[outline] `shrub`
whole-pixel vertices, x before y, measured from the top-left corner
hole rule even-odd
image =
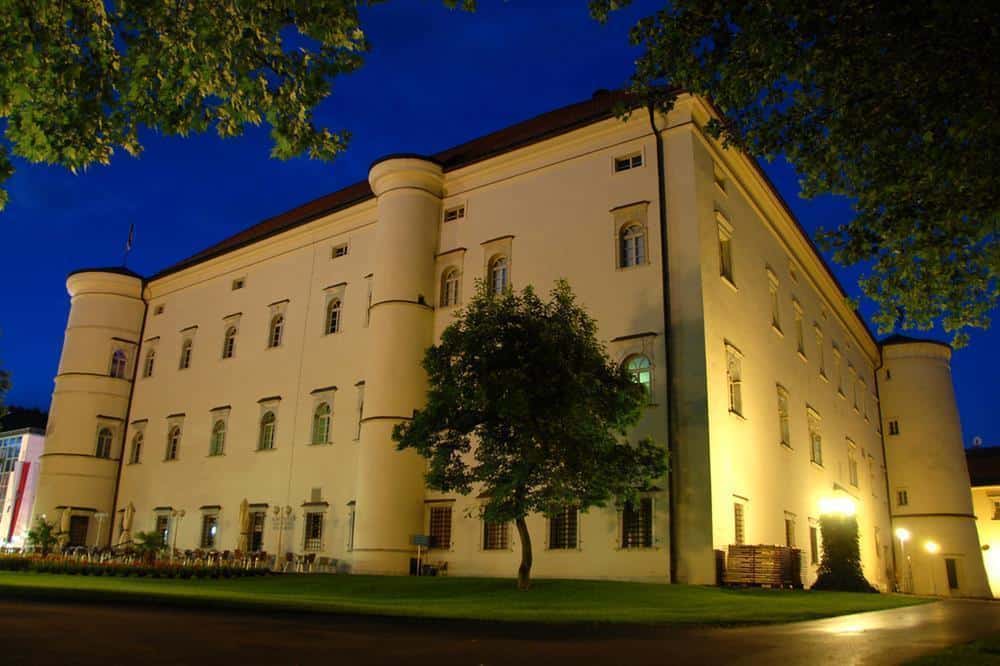
[[[862,592],[879,592],[865,578],[862,570],[860,558],[858,526],[856,517],[852,515],[825,515],[820,518],[820,523],[823,545],[823,554],[818,573],[818,577],[811,589]]]

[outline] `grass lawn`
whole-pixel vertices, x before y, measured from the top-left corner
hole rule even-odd
[[[333,575],[287,575],[227,580],[192,580],[102,577],[29,573],[0,572],[0,598],[41,599],[98,602],[136,602],[194,607],[236,608],[480,620],[543,622],[662,623],[723,625],[796,621],[917,604],[928,600],[900,595],[764,590],[731,590],[709,587],[600,581],[538,580],[527,594],[518,591],[513,580],[445,577],[422,578]]]
[[[940,652],[910,662],[911,666],[950,666],[954,664],[977,665],[1000,665],[1000,634],[988,638],[952,647]]]

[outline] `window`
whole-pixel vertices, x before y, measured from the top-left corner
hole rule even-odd
[[[742,356],[740,352],[734,347],[727,345],[726,349],[727,365],[726,365],[729,396],[729,412],[742,416],[742,387],[741,366]]]
[[[501,255],[496,257],[489,262],[489,293],[495,295],[503,292],[509,287],[509,266],[507,257]]]
[[[741,545],[745,543],[745,525],[744,504],[740,502],[735,502],[733,506],[734,512],[734,543],[737,545]]]
[[[146,354],[143,370],[143,376],[148,378],[153,375],[155,360],[155,349],[149,349]]]
[[[357,400],[357,417],[354,441],[360,440],[364,409],[364,399],[365,387],[363,383],[362,383],[357,386],[358,391]]]
[[[796,340],[796,349],[799,355],[804,359],[806,358],[804,340],[804,335],[803,312],[801,305],[797,301],[793,301],[794,321]]]
[[[824,342],[824,336],[822,330],[817,326],[815,329],[815,333],[817,349],[817,356],[819,368],[819,375],[826,379],[825,353]]]
[[[144,437],[142,432],[137,432],[132,440],[129,457],[129,464],[139,464],[141,461],[142,448]]]
[[[204,514],[202,518],[202,524],[200,542],[200,548],[205,549],[214,549],[216,545],[216,540],[218,528],[218,518],[217,514]]]
[[[168,545],[169,525],[169,516],[165,513],[156,515],[155,530],[159,537],[160,543],[163,546]]]
[[[621,548],[649,548],[653,546],[652,529],[652,498],[645,497],[639,499],[638,503],[627,502],[622,512],[622,531]]]
[[[323,518],[323,513],[317,512],[310,512],[306,514],[305,526],[304,549],[307,552],[318,552],[322,550]]]
[[[619,236],[620,249],[619,250],[619,266],[622,268],[632,267],[646,263],[646,247],[645,232],[642,226],[637,224],[633,224],[625,227],[620,231]]]
[[[167,445],[165,459],[168,460],[175,460],[178,458],[179,450],[179,445],[181,437],[181,429],[175,425],[168,431]]]
[[[645,393],[647,402],[652,402],[652,370],[650,361],[645,355],[637,354],[627,358],[625,364],[626,369],[633,381],[641,385]]]
[[[268,347],[271,348],[279,347],[281,344],[284,325],[284,319],[283,315],[279,314],[273,317],[270,324],[268,342]]]
[[[245,278],[237,278],[232,280],[231,286],[231,290],[235,291],[244,288],[245,284]]]
[[[813,463],[822,466],[823,462],[822,449],[822,439],[820,429],[820,423],[821,419],[817,413],[810,409],[808,411],[808,417],[810,444],[810,458]]]
[[[154,309],[154,316],[158,316],[164,313],[165,307],[164,305],[160,304],[161,305],[157,305]]]
[[[465,205],[463,204],[445,209],[443,217],[444,222],[450,222],[464,219],[466,214]]]
[[[840,350],[836,345],[833,346],[834,366],[834,372],[838,394],[842,397],[844,397],[843,383],[843,368]]]
[[[120,349],[116,349],[112,355],[111,364],[109,373],[111,377],[124,379],[126,375],[127,357],[126,353]]]
[[[779,287],[779,283],[777,278],[772,271],[768,268],[769,290],[771,313],[771,325],[776,332],[781,332]]]
[[[339,332],[341,320],[341,299],[335,298],[330,300],[327,306],[326,312],[325,333],[330,334]]]
[[[210,441],[210,447],[209,456],[218,456],[224,454],[226,433],[226,424],[224,420],[220,419],[215,421],[212,430]]]
[[[99,458],[111,458],[111,448],[113,435],[111,430],[107,428],[101,428],[97,436],[96,451],[95,455]]]
[[[483,526],[483,550],[507,550],[509,547],[509,524],[502,522],[492,522],[484,521]]]
[[[275,436],[276,418],[273,412],[269,411],[261,417],[260,424],[258,446],[258,450],[269,450],[274,449],[275,442],[274,441]]]
[[[449,504],[445,506],[433,506],[430,508],[429,521],[429,547],[435,549],[449,549],[451,545],[452,515],[452,508]]]
[[[786,515],[784,521],[786,546],[793,549],[796,545],[795,532],[795,518],[787,514]]]
[[[578,515],[577,508],[573,506],[562,508],[549,518],[549,549],[556,550],[577,549]]]
[[[787,390],[782,385],[777,385],[777,399],[780,439],[780,443],[785,446],[790,447],[790,414],[788,396]]]
[[[718,235],[720,266],[720,276],[735,286],[732,246],[733,229],[721,215],[717,213],[718,223]]]
[[[889,435],[894,436],[899,435],[900,432],[898,420],[891,420],[888,422],[889,430]]]
[[[355,506],[355,501],[351,500],[348,504],[348,537],[346,547],[347,551],[353,551],[355,536],[356,514]]]
[[[852,387],[852,403],[854,411],[859,411],[858,394],[858,383],[857,372],[852,365],[849,364],[849,371]]]
[[[373,298],[373,279],[371,275],[366,278],[367,286],[367,296],[364,326],[367,327],[370,322],[370,316]]]
[[[957,560],[954,558],[945,558],[946,573],[949,587],[950,590],[959,590],[959,584],[957,566]]]
[[[189,339],[183,340],[179,364],[179,369],[183,370],[190,367],[193,345],[193,340]]]
[[[229,326],[225,333],[222,354],[222,358],[225,359],[231,358],[234,356],[237,333],[237,330],[235,326]]]
[[[992,499],[993,509],[992,520],[1000,520],[1000,499]]]
[[[849,483],[855,487],[859,487],[857,452],[857,446],[850,440],[848,440],[848,461]]]
[[[810,541],[810,563],[814,565],[819,563],[818,527],[812,525],[809,527]]]
[[[263,511],[254,511],[250,513],[250,537],[248,546],[250,552],[258,552],[262,550],[263,546],[263,539],[266,520],[266,513]]]
[[[331,409],[328,403],[324,402],[319,404],[314,412],[312,430],[312,445],[325,444],[329,442],[329,438],[331,421]]]
[[[347,256],[348,252],[348,244],[345,243],[337,245],[332,248],[331,257],[332,259],[336,259],[342,257]]]
[[[458,304],[459,300],[459,274],[457,268],[452,267],[445,270],[441,277],[440,300],[441,307],[450,307]]]
[[[897,489],[897,506],[908,506],[908,489]]]
[[[643,166],[643,158],[641,152],[627,155],[614,158],[614,171],[617,173],[637,168]]]

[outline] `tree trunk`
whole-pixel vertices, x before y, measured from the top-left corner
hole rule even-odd
[[[518,571],[518,589],[524,591],[530,589],[530,573],[532,565],[532,549],[530,536],[524,516],[516,518],[515,522],[518,532],[521,544],[521,562]]]

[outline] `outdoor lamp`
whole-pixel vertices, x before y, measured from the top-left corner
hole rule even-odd
[[[931,554],[937,554],[940,550],[940,545],[933,541],[927,541],[924,546],[926,551]]]
[[[901,527],[895,530],[895,534],[899,541],[904,543],[910,539],[911,535],[910,531],[905,528]]]
[[[845,497],[837,497],[833,498],[825,498],[820,500],[819,505],[821,514],[831,514],[843,516],[853,516],[856,512],[856,504],[852,499]]]

